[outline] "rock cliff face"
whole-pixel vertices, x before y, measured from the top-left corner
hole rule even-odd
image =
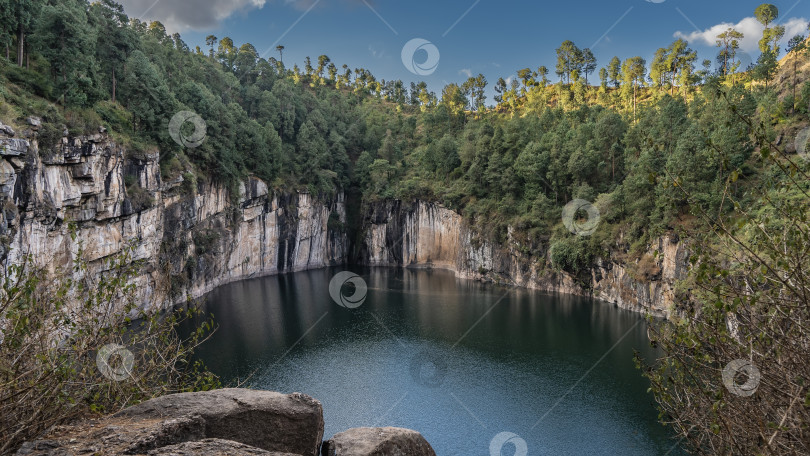
[[[546,258],[526,255],[519,240],[510,231],[506,244],[499,246],[477,236],[460,214],[439,205],[421,202],[405,203],[395,201],[373,204],[365,218],[361,243],[359,250],[359,262],[369,265],[420,267],[435,267],[453,270],[460,277],[505,283],[549,291],[592,296],[625,308],[666,317],[674,306],[676,281],[685,277],[688,254],[677,237],[663,236],[641,259],[631,261],[613,258],[601,259],[588,270],[589,281],[576,280],[569,274],[553,270]]]
[[[149,308],[164,308],[202,295],[220,285],[245,278],[343,264],[348,260],[349,246],[345,196],[341,193],[320,200],[306,193],[273,193],[260,179],[250,178],[232,193],[220,183],[185,181],[181,176],[166,182],[162,179],[157,152],[133,156],[103,133],[79,137],[64,136],[51,147],[40,147],[35,135],[36,123],[17,136],[11,128],[0,125],[0,258],[19,263],[26,254],[58,275],[75,274],[70,266],[79,253],[90,262],[91,274],[106,270],[105,261],[130,248],[133,260],[143,260],[135,281],[139,305]],[[390,201],[371,205],[363,215],[356,253],[357,263],[369,265],[446,268],[455,271],[460,277],[499,282],[556,292],[590,295],[626,308],[667,316],[675,301],[675,282],[685,276],[687,253],[678,238],[662,237],[639,261],[616,258],[599,259],[580,280],[551,268],[547,258],[527,255],[521,241],[510,232],[504,245],[497,245],[478,235],[458,214],[435,203]]]
[[[166,183],[162,181],[157,152],[131,157],[104,133],[80,137],[63,137],[53,147],[41,148],[32,131],[22,133],[24,139],[15,137],[13,131],[0,130],[0,232],[5,240],[2,255],[9,262],[20,262],[25,254],[57,274],[70,275],[73,260],[81,253],[95,274],[105,269],[105,260],[131,248],[133,260],[144,260],[134,281],[141,307],[166,307],[190,297],[198,297],[219,285],[249,277],[315,268],[342,263],[346,260],[347,237],[341,228],[346,221],[344,197],[340,193],[327,200],[319,200],[306,193],[281,194],[271,192],[262,180],[252,178],[240,185],[238,196],[233,197],[223,185],[212,182],[184,182],[182,176]]]

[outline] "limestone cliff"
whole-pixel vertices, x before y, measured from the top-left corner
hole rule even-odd
[[[397,200],[372,205],[364,221],[362,240],[359,249],[359,262],[369,265],[420,267],[434,267],[453,270],[460,277],[499,282],[549,291],[592,296],[624,308],[666,317],[675,305],[675,283],[686,275],[688,256],[682,242],[674,236],[661,237],[640,259],[631,261],[623,258],[600,259],[587,271],[588,281],[577,280],[568,273],[553,270],[545,257],[536,257],[521,253],[526,250],[510,230],[506,245],[498,246],[478,236],[461,215],[440,205],[421,202],[404,203]]]
[[[34,132],[38,125],[33,120],[30,130],[16,137],[12,129],[0,129],[0,233],[4,238],[2,255],[6,261],[17,262],[26,254],[55,273],[63,275],[73,274],[71,265],[80,248],[94,273],[104,270],[104,260],[121,252],[131,243],[133,248],[133,260],[143,260],[143,265],[134,279],[140,306],[145,307],[162,307],[201,295],[222,284],[249,277],[321,267],[345,262],[347,237],[342,229],[346,220],[345,205],[342,193],[322,201],[306,193],[273,193],[260,179],[252,178],[240,185],[238,196],[232,197],[224,185],[214,182],[183,182],[183,177],[163,182],[156,152],[133,157],[103,132],[91,136],[71,137],[66,134],[52,147],[40,148]]]

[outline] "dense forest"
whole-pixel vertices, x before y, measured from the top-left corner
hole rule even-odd
[[[568,40],[558,45],[556,68],[518,69],[516,79],[495,81],[493,104],[486,101],[488,82],[482,74],[432,92],[426,84],[378,79],[367,70],[338,64],[325,55],[288,67],[283,60],[284,45],[276,47],[277,56],[261,55],[253,45],[209,35],[206,49],[188,47],[179,34],[169,35],[162,23],[131,20],[113,0],[0,0],[0,67],[0,119],[13,125],[29,116],[41,116],[40,151],[53,147],[66,128],[74,135],[96,133],[101,125],[135,157],[158,149],[162,176],[166,181],[183,175],[189,194],[198,180],[218,180],[234,188],[247,176],[256,175],[278,191],[305,190],[327,198],[339,191],[353,192],[368,203],[385,199],[421,199],[439,202],[462,213],[481,233],[498,242],[505,241],[509,230],[527,251],[576,276],[598,257],[610,251],[641,251],[653,237],[672,231],[688,236],[706,215],[730,215],[740,208],[757,208],[746,215],[770,223],[787,216],[780,201],[805,201],[810,182],[794,178],[808,171],[807,161],[791,161],[807,145],[793,140],[810,116],[810,84],[804,68],[810,59],[806,36],[792,37],[784,50],[785,27],[777,25],[778,9],[765,3],[754,14],[765,28],[756,62],[743,69],[740,54],[741,33],[731,28],[717,36],[717,57],[699,62],[697,54],[682,38],[660,48],[650,63],[639,57],[598,56]],[[592,201],[603,216],[593,236],[573,236],[561,223],[562,207],[574,198]],[[183,109],[197,113],[207,124],[207,139],[199,147],[185,148],[172,140],[167,124]],[[667,376],[654,377],[666,392]],[[138,183],[132,182],[127,190],[135,195]]]

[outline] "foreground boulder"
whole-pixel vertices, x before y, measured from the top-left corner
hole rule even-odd
[[[299,392],[288,395],[274,392],[239,389],[223,389],[216,391],[167,395],[144,402],[104,419],[84,422],[76,425],[57,427],[41,440],[27,443],[19,450],[18,455],[69,455],[90,454],[119,455],[189,455],[218,454],[243,455],[284,453],[303,456],[317,456],[323,435],[324,422],[321,402]]]
[[[382,428],[355,428],[337,434],[331,439],[325,442],[322,447],[322,456],[437,456],[430,445],[419,432],[402,428],[384,427]]]

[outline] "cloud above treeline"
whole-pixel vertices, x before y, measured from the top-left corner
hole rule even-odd
[[[181,32],[187,30],[205,30],[215,28],[224,20],[235,14],[243,13],[262,8],[267,4],[273,3],[304,11],[315,6],[319,8],[329,3],[341,3],[355,6],[364,4],[364,0],[213,0],[117,0],[123,5],[126,12],[131,18],[137,18],[143,20],[157,20],[164,24],[170,32]],[[367,0],[372,5],[372,0]]]
[[[702,31],[696,31],[689,33],[678,31],[673,35],[677,38],[681,38],[691,42],[715,46],[718,35],[724,32],[729,28],[733,28],[738,31],[744,34],[744,38],[740,42],[740,47],[743,51],[751,53],[758,52],[758,43],[762,36],[764,26],[753,17],[747,17],[735,24],[731,23],[720,23]],[[808,22],[805,18],[792,18],[781,23],[786,29],[784,40],[785,44],[789,39],[798,34],[806,35]]]

